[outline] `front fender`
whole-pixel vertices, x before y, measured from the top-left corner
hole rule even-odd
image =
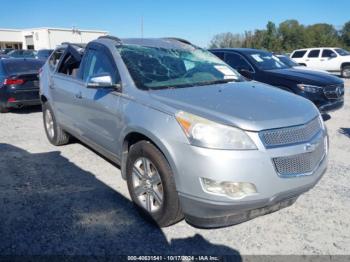
[[[189,143],[182,129],[176,120],[174,116],[156,109],[130,101],[125,107],[124,115],[124,127],[121,132],[120,140],[120,144],[123,145],[126,138],[129,134],[134,133],[140,134],[146,137],[163,153],[169,164],[173,172],[175,180],[177,186],[181,184],[181,180],[179,176],[179,171],[176,164],[177,156],[174,149],[177,148],[183,144],[187,144]],[[125,172],[127,153],[124,149],[122,149],[121,156],[122,177],[125,178]]]

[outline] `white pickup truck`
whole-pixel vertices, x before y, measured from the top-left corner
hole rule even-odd
[[[331,73],[338,74],[340,73],[342,77],[350,78],[350,52],[340,48],[332,47],[323,47],[321,48],[315,48],[299,49],[292,52],[290,57],[295,61],[301,65],[304,65],[311,68],[316,69],[329,71]]]

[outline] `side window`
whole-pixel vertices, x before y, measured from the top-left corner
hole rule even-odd
[[[231,66],[233,68],[237,70],[241,70],[243,69],[252,72],[254,71],[250,64],[240,55],[235,53],[225,53],[225,62]]]
[[[301,51],[295,51],[292,55],[291,57],[294,58],[301,58],[305,55],[306,51],[307,50],[303,50]]]
[[[52,55],[50,56],[49,61],[48,63],[51,70],[52,71],[54,71],[56,68],[62,55],[64,50],[63,49],[59,49],[55,51],[54,51]]]
[[[320,51],[319,49],[313,49],[315,50],[311,50],[308,55],[309,58],[315,58],[319,57]]]
[[[324,49],[322,53],[322,57],[328,57],[326,58],[332,57],[336,57],[335,51],[334,53],[332,50],[328,49]]]
[[[224,60],[225,54],[224,52],[213,52],[214,55],[223,60]]]
[[[88,49],[83,60],[83,69],[82,78],[84,82],[87,82],[91,76],[105,74],[109,74],[112,78],[113,83],[115,84],[120,82],[121,80],[116,66],[112,60],[106,53],[104,50],[98,49],[90,49],[92,48]]]

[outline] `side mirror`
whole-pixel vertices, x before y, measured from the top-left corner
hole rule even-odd
[[[99,74],[91,76],[88,81],[87,86],[87,88],[113,88],[119,91],[121,91],[121,84],[113,84],[112,78],[109,74],[105,73],[101,74]]]
[[[241,68],[237,70],[240,74],[249,79],[252,79],[252,76],[253,72],[247,69]]]

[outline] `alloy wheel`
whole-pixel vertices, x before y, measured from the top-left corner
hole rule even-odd
[[[350,78],[350,68],[347,68],[343,70],[343,76],[346,78]]]
[[[54,136],[54,124],[52,115],[50,111],[51,110],[46,109],[45,114],[45,126],[48,134],[50,138],[53,138]]]
[[[132,180],[133,190],[141,206],[150,213],[154,213],[160,209],[163,203],[163,197],[164,197],[162,181],[158,171],[156,167],[149,159],[145,157],[141,157],[136,160],[133,166],[132,175]]]

